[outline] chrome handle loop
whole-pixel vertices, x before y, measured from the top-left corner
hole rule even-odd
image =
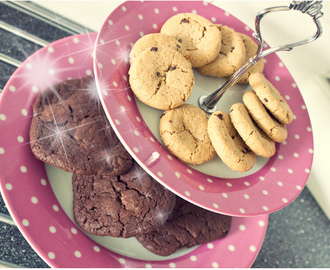
[[[322,7],[322,1],[292,1],[289,6],[284,6],[272,7],[265,9],[261,11],[256,15],[255,24],[255,31],[252,36],[258,41],[258,47],[257,52],[254,57],[250,58],[248,62],[244,65],[232,75],[228,77],[225,83],[218,89],[209,95],[207,96],[201,96],[198,101],[199,105],[201,109],[208,113],[213,113],[216,109],[216,105],[224,93],[239,80],[250,67],[254,65],[260,60],[266,56],[273,53],[281,51],[291,51],[295,47],[303,45],[312,42],[321,36],[322,32],[322,26],[319,20],[323,15],[321,11]],[[261,34],[260,25],[261,19],[266,15],[270,13],[284,11],[288,11],[290,10],[297,10],[307,14],[312,17],[317,29],[316,33],[312,36],[298,42],[283,45],[276,47],[263,51],[263,44],[264,42]]]

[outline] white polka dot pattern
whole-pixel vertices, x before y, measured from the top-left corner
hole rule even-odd
[[[189,253],[173,260],[146,261],[136,260],[116,253],[98,245],[78,229],[61,208],[50,186],[44,165],[32,156],[28,142],[28,132],[32,111],[32,103],[38,93],[49,86],[69,78],[82,77],[93,73],[94,42],[96,33],[65,38],[43,48],[26,60],[9,81],[4,90],[2,98],[7,101],[0,105],[0,127],[16,136],[0,136],[0,161],[3,180],[1,184],[4,198],[22,232],[45,261],[52,267],[76,268],[89,267],[115,268],[124,267],[185,267],[189,265],[196,267],[249,267],[254,260],[261,246],[265,233],[268,219],[267,215],[252,217],[234,217],[231,231],[226,238],[202,245]],[[157,140],[147,127],[142,117],[134,106],[134,98],[128,86],[128,64],[126,52],[139,36],[152,32],[157,32],[165,19],[179,12],[192,12],[205,16],[215,22],[221,22],[225,19],[228,25],[235,23],[235,29],[250,35],[253,31],[228,13],[205,2],[176,2],[170,6],[167,2],[131,1],[120,6],[106,21],[100,32],[95,53],[95,73],[108,72],[109,67],[117,72],[108,73],[107,89],[99,89],[102,98],[107,105],[111,99],[116,115],[111,121],[121,134],[124,129],[127,134],[122,138],[128,142],[136,158],[140,159],[155,152],[160,153],[162,157],[152,164],[155,171],[149,171],[154,177],[165,181],[171,172],[174,183],[169,183],[169,187],[179,186],[177,192],[192,201],[199,197],[211,211],[228,212],[241,216],[254,214],[256,210],[250,207],[256,199],[260,200],[258,214],[266,212],[263,207],[272,212],[277,205],[267,203],[278,200],[282,205],[290,202],[304,187],[305,181],[284,181],[284,179],[307,179],[313,152],[310,123],[302,123],[300,119],[306,119],[307,110],[303,108],[304,104],[299,94],[297,87],[285,68],[276,56],[267,58],[267,64],[272,73],[268,74],[275,84],[280,85],[285,82],[291,85],[284,94],[290,96],[289,103],[293,100],[299,105],[293,109],[299,117],[292,123],[294,132],[287,142],[278,146],[278,152],[283,158],[273,157],[261,170],[243,179],[222,179],[201,173],[194,169],[177,162],[176,158],[167,158],[169,152],[164,152]],[[106,54],[109,61],[103,62],[97,57],[107,43],[116,48]],[[296,163],[305,164],[303,169],[287,165],[294,152],[298,154],[294,158]],[[107,27],[114,27],[110,37],[105,34]],[[297,148],[297,139],[306,149]],[[125,17],[125,14],[137,14],[133,17]],[[282,181],[284,186],[277,185],[277,181]],[[267,188],[271,184],[277,191]],[[267,195],[262,194],[263,190],[269,191]],[[278,173],[285,177],[277,178]],[[223,209],[224,204],[230,208]],[[14,163],[10,157],[15,157]],[[281,197],[276,196],[281,191]]]
[[[310,168],[312,160],[312,138],[311,127],[307,111],[303,109],[304,102],[296,85],[282,61],[274,54],[266,57],[265,75],[281,92],[299,119],[295,119],[288,127],[288,137],[286,141],[277,145],[276,154],[258,171],[248,176],[240,178],[224,179],[220,176],[211,177],[201,172],[197,168],[191,168],[179,162],[176,158],[168,159],[169,153],[155,137],[144,121],[138,108],[127,80],[123,80],[123,76],[127,76],[129,65],[124,59],[128,53],[122,52],[123,46],[120,51],[115,40],[120,40],[120,44],[132,44],[144,34],[159,31],[161,23],[171,16],[180,12],[194,12],[208,18],[212,21],[221,23],[225,19],[227,25],[235,25],[235,30],[252,36],[253,30],[229,14],[221,10],[217,12],[211,12],[214,6],[194,3],[199,7],[185,7],[180,4],[174,6],[157,4],[143,3],[148,13],[141,11],[136,14],[137,20],[125,20],[125,23],[119,23],[122,19],[116,16],[111,16],[114,32],[102,28],[99,35],[98,46],[95,57],[96,63],[102,65],[103,69],[97,69],[95,76],[100,86],[104,84],[101,78],[110,78],[115,88],[110,87],[106,95],[100,95],[108,112],[110,122],[115,123],[114,127],[135,158],[141,162],[153,177],[186,199],[213,211],[226,214],[241,216],[248,216],[269,213],[277,210],[293,200],[300,192],[295,185],[304,186],[308,178],[308,174],[297,168],[303,164],[304,169]],[[146,164],[145,162],[153,152],[159,152],[161,157],[156,163]],[[276,184],[280,174],[286,177],[286,189]],[[287,203],[278,198],[279,194],[287,199]],[[231,204],[225,203],[230,193]],[[299,162],[293,161],[292,156],[293,152],[295,157]],[[119,30],[124,27],[128,35]],[[150,144],[150,138],[153,138],[156,143]],[[271,186],[276,189],[269,192]],[[130,9],[126,6],[126,14]],[[260,198],[260,194],[267,195]],[[126,46],[128,51],[131,46]],[[307,149],[311,149],[309,155]],[[136,124],[136,119],[140,120]],[[219,192],[223,196],[218,196]],[[295,143],[299,140],[299,144]],[[177,181],[178,177],[181,181]]]

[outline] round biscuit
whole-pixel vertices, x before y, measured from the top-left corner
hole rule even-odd
[[[243,172],[247,171],[253,168],[256,160],[255,154],[250,150],[242,139],[239,135],[231,122],[228,114],[224,112],[220,111],[215,111],[210,117],[208,123],[208,133],[213,146],[221,160],[231,169],[236,171]]]
[[[247,145],[256,155],[261,156],[266,158],[270,157],[274,155],[276,150],[275,147],[275,142],[268,137],[253,121],[250,116],[244,104],[242,103],[236,103],[231,106],[229,115],[234,126],[237,131]]]
[[[244,63],[246,51],[242,38],[232,29],[226,26],[216,25],[221,32],[222,36],[222,43],[220,52],[214,61],[201,67],[198,67],[197,70],[203,75],[219,77],[220,78],[229,76],[236,72]]]
[[[288,133],[285,125],[281,123],[270,114],[268,113],[266,109],[257,96],[253,90],[247,90],[243,95],[243,102],[252,118],[257,124],[272,140],[276,142],[280,142],[284,141],[287,137]]]
[[[192,92],[194,84],[194,74],[190,62],[180,53],[172,48],[159,46],[160,47],[150,47],[143,51],[133,62],[129,70],[129,82],[132,90],[140,101],[154,108],[165,110],[174,108],[180,106],[188,99]]]
[[[192,165],[199,165],[213,159],[216,154],[214,147],[213,147],[207,132],[208,119],[208,115],[198,107],[189,104],[185,104],[175,109],[165,111],[161,117],[159,128],[161,138],[164,144],[170,152],[183,162]]]
[[[173,37],[180,41],[190,55],[190,60],[193,67],[199,67],[211,62],[216,58],[220,51],[221,47],[221,33],[217,27],[209,20],[199,15],[192,13],[181,13],[173,16],[166,21],[162,27],[160,32]]]
[[[242,39],[245,46],[246,52],[246,56],[244,62],[244,64],[248,62],[250,59],[256,55],[258,49],[258,45],[248,36],[244,34],[240,33],[236,32]],[[265,60],[261,59],[255,65],[251,66],[237,83],[240,84],[245,84],[249,83],[249,77],[251,73],[262,73],[264,69],[264,61]]]
[[[249,82],[251,86],[260,100],[273,116],[279,121],[284,124],[290,124],[293,119],[293,113],[289,105],[281,95],[279,91],[267,80],[263,74],[259,73],[252,73],[249,78]]]
[[[179,52],[187,59],[189,59],[189,55],[182,44],[176,39],[174,37],[170,36],[160,33],[151,33],[153,34],[148,34],[143,36],[135,42],[130,52],[130,63],[132,63],[135,58],[142,52],[149,47],[158,46],[166,46],[178,51]]]

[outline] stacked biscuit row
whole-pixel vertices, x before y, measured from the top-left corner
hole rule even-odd
[[[134,237],[148,250],[159,255],[166,256],[183,247],[189,247],[214,240],[225,236],[229,231],[231,224],[231,217],[218,214],[200,208],[181,199],[154,180],[135,162],[120,142],[110,125],[98,100],[93,99],[94,93],[89,93],[88,89],[94,89],[94,78],[89,77],[64,81],[45,90],[37,97],[33,109],[33,116],[30,128],[30,144],[32,152],[39,160],[60,168],[72,174],[73,200],[73,215],[77,224],[82,230],[95,235],[127,238]]]
[[[213,145],[218,155],[227,166],[233,170],[242,172],[250,170],[254,166],[256,159],[256,155],[267,158],[272,156],[276,153],[275,143],[283,142],[287,137],[288,133],[286,127],[293,119],[293,114],[288,104],[273,85],[260,73],[252,73],[249,78],[250,84],[254,90],[249,90],[243,93],[243,103],[237,103],[232,105],[229,111],[229,116],[226,112],[218,111],[214,112],[210,117],[208,121],[208,134]]]
[[[292,113],[288,105],[277,90],[263,75],[264,63],[262,59],[248,70],[237,83],[244,84],[250,83],[253,89],[244,93],[243,98],[244,104],[234,104],[230,110],[230,117],[224,112],[216,112],[210,117],[197,107],[185,103],[191,94],[194,86],[194,79],[193,68],[205,76],[228,77],[234,73],[256,54],[258,47],[251,38],[228,27],[213,23],[200,15],[188,13],[180,13],[168,19],[162,27],[160,33],[151,34],[143,36],[133,45],[130,55],[131,66],[129,71],[131,88],[135,95],[144,103],[150,106],[164,111],[160,120],[159,128],[162,141],[171,153],[187,164],[196,165],[204,163],[210,160],[217,154],[231,169],[239,171],[248,171],[254,166],[256,159],[255,155],[270,157],[275,153],[275,143],[285,140],[287,133],[285,125],[292,121]]]

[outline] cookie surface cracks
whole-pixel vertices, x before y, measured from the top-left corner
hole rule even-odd
[[[182,161],[192,165],[196,165],[204,163],[210,160],[215,156],[215,152],[207,133],[207,124],[208,118],[207,114],[197,107],[189,104],[185,104],[175,109],[166,111],[165,111],[160,120],[160,135],[165,145],[172,154],[176,156]]]
[[[221,48],[221,33],[217,27],[213,23],[207,19],[199,15],[191,13],[183,13],[175,15],[166,21],[161,30],[161,33],[169,35],[174,37],[181,42],[190,55],[190,60],[193,67],[199,67],[211,62],[215,59]]]
[[[142,102],[154,108],[165,110],[177,107],[183,104],[190,96],[192,92],[194,84],[194,76],[190,62],[180,53],[173,49],[166,47],[149,47],[138,56],[132,64],[129,71],[131,88],[134,93],[140,100]]]

